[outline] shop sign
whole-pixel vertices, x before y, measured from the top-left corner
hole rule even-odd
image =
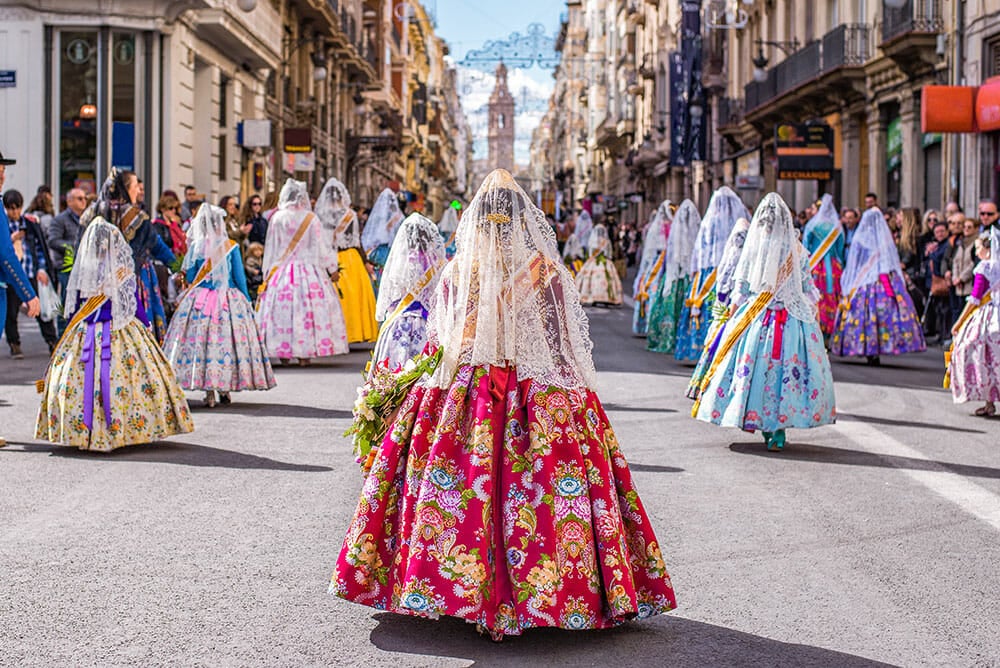
[[[764,183],[763,177],[758,174],[738,174],[735,178],[735,185],[737,190],[758,190],[763,189]]]
[[[901,163],[903,143],[902,137],[901,118],[895,118],[887,124],[886,155],[887,162],[886,167],[887,171],[892,171],[900,167]]]
[[[311,172],[315,171],[315,155],[313,151],[307,152],[286,152],[284,157],[285,169],[286,172]]]
[[[266,119],[248,119],[239,123],[237,127],[237,143],[245,148],[269,147],[271,144],[271,132],[272,130],[271,121]]]
[[[70,63],[77,65],[81,65],[89,61],[92,49],[91,45],[86,39],[78,38],[68,42],[66,49],[66,56]]]
[[[16,87],[16,70],[0,70],[0,88],[12,88]]]
[[[760,154],[759,150],[753,150],[736,158],[736,174],[733,181],[737,189],[754,190],[763,188],[763,179],[760,173]]]
[[[784,123],[778,125],[775,130],[776,148],[777,178],[781,180],[829,180],[832,176],[834,166],[833,129],[825,123],[810,123],[802,124]]]
[[[305,127],[303,128],[286,128],[284,131],[284,151],[288,153],[307,153],[312,151],[312,145],[311,128]]]

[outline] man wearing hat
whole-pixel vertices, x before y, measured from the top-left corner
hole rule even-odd
[[[6,313],[6,290],[8,286],[13,289],[21,300],[26,305],[28,316],[33,318],[38,316],[40,309],[39,301],[15,253],[10,235],[9,223],[5,210],[0,205],[0,312]],[[0,193],[2,193],[7,165],[15,164],[15,160],[6,158],[0,152]],[[5,439],[0,435],[0,448],[7,444]]]

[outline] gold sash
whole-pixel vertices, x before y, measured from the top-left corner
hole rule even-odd
[[[811,272],[824,258],[842,232],[839,225],[834,225],[830,232],[825,237],[818,248],[814,251],[810,257],[809,266]]]
[[[290,256],[301,240],[312,222],[316,217],[311,211],[306,216],[296,231],[289,244],[281,256],[270,269],[262,283],[258,289],[258,308],[261,303],[260,296],[264,294],[269,283],[278,270]]]

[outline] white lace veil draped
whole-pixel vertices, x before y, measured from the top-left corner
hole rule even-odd
[[[440,273],[446,261],[444,242],[435,223],[417,212],[406,218],[399,227],[388,256],[380,283],[376,306],[376,320],[383,321],[389,316],[403,298],[409,293],[426,308],[430,309]]]
[[[606,227],[602,223],[594,226],[587,240],[587,249],[590,256],[594,255],[598,253],[603,253],[607,256],[610,256],[612,251],[610,238]]]
[[[692,272],[698,272],[718,266],[727,240],[736,220],[741,217],[750,219],[750,214],[738,195],[727,186],[721,186],[712,196],[702,220],[697,240],[694,247],[691,265]]]
[[[733,277],[745,243],[750,223],[748,219],[741,217],[737,221],[726,243],[722,258],[718,266],[716,288],[718,295],[731,295],[734,284]]]
[[[265,276],[279,261],[283,264],[295,262],[314,265],[331,272],[337,268],[337,255],[319,220],[312,212],[305,183],[289,179],[282,189],[277,210],[272,214],[268,226],[263,263]],[[296,245],[292,248],[292,241],[306,218],[311,215],[313,219]]]
[[[336,248],[343,250],[360,247],[360,224],[355,213],[351,208],[351,197],[344,184],[336,178],[329,178],[316,201],[315,212],[323,227],[325,237],[331,240],[331,244]],[[351,219],[338,235],[337,231],[345,220],[345,216]]]
[[[880,274],[897,273],[902,276],[898,252],[890,230],[881,211],[874,207],[865,211],[855,231],[841,279],[842,292],[848,295],[854,289],[876,282]]]
[[[216,206],[205,203],[198,210],[188,229],[187,236],[188,250],[181,267],[185,273],[200,260],[212,259],[211,279],[217,289],[225,289],[229,287],[230,269],[226,256],[229,246],[229,240],[226,223],[226,211]]]
[[[137,286],[132,251],[127,241],[116,226],[97,216],[90,221],[82,236],[68,283],[64,309],[65,318],[70,319],[75,312],[80,299],[85,300],[98,295],[104,295],[111,301],[112,329],[119,330],[134,320],[137,307],[136,290]]]
[[[654,212],[643,236],[643,245],[640,265],[648,265],[654,262],[659,253],[667,248],[668,226],[671,222],[671,216],[669,210],[670,200],[665,200]]]
[[[381,192],[372,208],[364,227],[361,238],[362,244],[367,254],[381,245],[391,245],[395,236],[397,229],[403,218],[396,194],[391,189],[387,188]]]
[[[664,287],[665,291],[679,278],[689,275],[693,270],[691,263],[694,246],[700,230],[701,218],[695,205],[691,200],[685,199],[674,214],[666,246]]]
[[[995,225],[990,228],[989,238],[990,240],[990,256],[987,260],[981,261],[975,267],[974,273],[978,274],[982,274],[989,283],[989,291],[995,295],[1000,288],[1000,227]]]
[[[815,299],[811,292],[807,294],[804,287],[807,283],[811,286],[811,278],[807,275],[808,255],[798,238],[793,222],[793,216],[783,199],[775,192],[766,195],[757,208],[749,228],[743,250],[735,270],[734,281],[736,285],[745,282],[752,296],[771,291],[793,317],[807,322],[817,318]],[[790,272],[779,280],[779,272],[791,255]]]
[[[429,320],[430,340],[443,348],[443,359],[431,383],[440,387],[449,385],[459,365],[516,365],[519,379],[531,378],[542,384],[570,388],[595,387],[596,375],[591,355],[588,323],[572,278],[557,253],[555,236],[544,215],[505,169],[494,170],[485,180],[462,217],[457,231],[458,249],[454,259],[444,269]]]
[[[575,225],[574,234],[577,238],[582,246],[586,247],[588,243],[594,224],[591,215],[588,211],[584,210],[578,214]]]
[[[802,240],[808,240],[812,234],[817,234],[820,238],[820,240],[828,234],[831,228],[840,224],[839,219],[839,214],[833,203],[833,197],[829,194],[824,194],[821,200],[821,204],[819,210],[808,222],[803,230]]]
[[[438,224],[439,232],[449,235],[457,230],[459,222],[457,212],[452,206],[446,207],[441,219]]]

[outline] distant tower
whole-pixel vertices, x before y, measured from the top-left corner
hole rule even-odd
[[[508,88],[507,81],[507,69],[501,60],[496,70],[496,85],[489,99],[489,124],[488,135],[489,169],[503,168],[514,173],[514,123],[515,101]]]

